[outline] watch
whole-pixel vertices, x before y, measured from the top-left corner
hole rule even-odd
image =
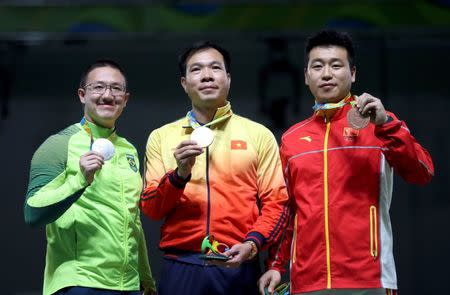
[[[244,242],[244,244],[248,244],[251,245],[251,251],[248,257],[247,256],[247,260],[250,260],[254,258],[258,252],[258,249],[255,243],[256,242],[250,241],[252,240],[248,240]]]

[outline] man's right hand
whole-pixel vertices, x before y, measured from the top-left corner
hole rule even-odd
[[[188,178],[191,173],[192,167],[194,166],[196,157],[197,156],[203,153],[203,148],[198,145],[195,141],[189,140],[185,140],[180,143],[175,149],[174,156],[176,160],[178,169],[177,170],[178,176],[184,179]]]
[[[259,291],[261,295],[265,295],[264,289],[267,288],[269,294],[273,294],[274,290],[281,280],[281,275],[279,271],[271,269],[265,272],[258,281],[258,285]]]
[[[95,172],[100,169],[104,163],[104,160],[102,156],[95,152],[91,151],[81,156],[80,159],[79,166],[80,164],[80,169],[86,180],[89,184],[91,184],[94,178]]]

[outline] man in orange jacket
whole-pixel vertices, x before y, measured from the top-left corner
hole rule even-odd
[[[195,43],[180,56],[179,63],[182,87],[192,101],[192,109],[185,117],[155,130],[149,136],[146,153],[146,180],[145,189],[141,197],[141,207],[145,215],[156,220],[165,218],[161,230],[160,248],[164,251],[164,258],[158,294],[258,294],[256,281],[260,275],[259,264],[256,254],[264,247],[274,242],[280,235],[288,218],[287,194],[282,172],[277,143],[272,133],[263,126],[232,112],[230,103],[227,99],[231,80],[230,71],[230,58],[228,52],[218,45],[210,42]],[[220,242],[232,247],[222,255],[229,259],[224,262],[205,261],[199,257],[203,238],[213,236]]]

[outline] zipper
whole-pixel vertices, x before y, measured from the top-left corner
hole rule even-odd
[[[378,242],[377,221],[377,209],[374,205],[370,206],[370,253],[373,259],[375,260],[378,256]]]
[[[125,270],[126,266],[128,263],[128,256],[127,235],[127,227],[128,219],[127,210],[124,193],[124,179],[122,171],[119,163],[117,163],[118,161],[118,157],[116,157],[114,162],[115,166],[119,168],[121,181],[121,199],[123,211],[124,220],[123,227],[123,242],[122,246],[124,250],[124,262],[122,266],[121,276],[120,283],[120,287],[123,288],[124,282]]]
[[[331,124],[331,122],[327,121],[326,116],[325,117],[326,127],[326,131],[324,141],[324,147],[323,151],[324,155],[324,218],[325,232],[326,254],[326,259],[327,281],[327,289],[331,289],[331,268],[330,247],[329,229],[328,210],[328,201],[329,203],[328,194],[328,159],[327,155],[328,141]]]
[[[207,236],[210,235],[210,225],[211,205],[210,192],[209,173],[209,146],[208,148],[207,146],[205,155],[206,157],[206,176],[207,196],[207,206],[208,204],[207,211],[207,217],[206,234]]]

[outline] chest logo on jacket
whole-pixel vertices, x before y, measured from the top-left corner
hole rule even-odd
[[[308,142],[311,142],[312,141],[311,136],[305,136],[298,139],[303,140],[304,140]]]
[[[138,171],[135,159],[133,155],[127,154],[126,153],[127,160],[129,164],[131,169],[135,172],[137,172]]]
[[[349,141],[355,141],[359,134],[359,130],[351,128],[352,127],[344,127],[343,131],[343,135],[346,140]]]
[[[231,142],[230,146],[231,150],[247,150],[247,142],[242,140],[231,140]]]

